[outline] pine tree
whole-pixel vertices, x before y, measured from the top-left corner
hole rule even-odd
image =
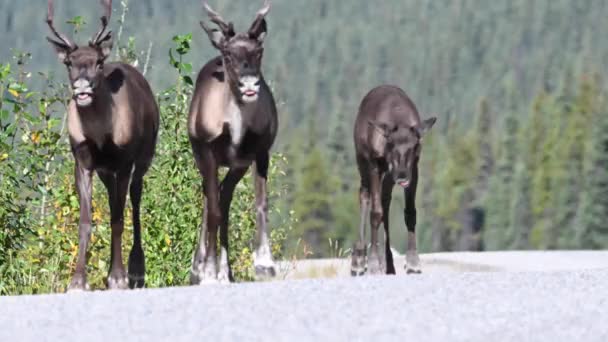
[[[601,112],[594,117],[591,141],[586,150],[583,189],[580,205],[578,209],[576,223],[576,243],[579,248],[590,249],[603,249],[608,248],[608,113]]]
[[[512,240],[511,221],[509,210],[513,191],[513,178],[514,166],[517,159],[517,150],[516,139],[518,127],[518,123],[513,113],[511,113],[505,118],[504,127],[502,132],[498,155],[496,163],[496,169],[489,181],[489,192],[487,200],[487,228],[484,232],[483,240],[485,248],[492,250],[503,249],[507,247]]]

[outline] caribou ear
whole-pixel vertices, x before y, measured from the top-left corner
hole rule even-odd
[[[202,21],[201,20],[200,24],[203,29],[207,34],[212,44],[216,49],[221,50],[223,49],[223,46],[225,41],[225,37],[222,31],[218,29],[209,27]]]
[[[370,120],[369,119],[368,123],[371,128],[375,131],[375,133],[383,136],[387,138],[391,131],[391,130],[387,124],[383,123],[377,123]]]
[[[376,157],[381,157],[385,155],[386,149],[389,139],[389,135],[391,130],[387,124],[381,123],[376,123],[372,121],[368,121],[370,131],[369,134],[369,141],[372,151]]]
[[[60,61],[60,62],[64,63],[67,61],[67,57],[68,55],[72,50],[69,46],[63,43],[59,42],[47,37],[47,39],[51,44],[55,50],[57,54]]]
[[[431,117],[431,118],[424,120],[420,125],[416,127],[416,129],[418,133],[421,137],[425,135],[433,126],[437,120],[436,117]]]
[[[257,40],[259,44],[262,44],[267,34],[267,26],[266,21],[267,20],[263,19],[258,23],[253,25],[249,32],[249,35],[251,39]]]

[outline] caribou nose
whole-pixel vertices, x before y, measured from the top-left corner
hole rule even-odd
[[[406,188],[410,185],[410,181],[408,179],[404,178],[400,178],[395,181],[400,187]]]

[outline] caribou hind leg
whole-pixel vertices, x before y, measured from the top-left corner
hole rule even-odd
[[[92,179],[93,171],[82,167],[77,159],[75,169],[76,188],[79,199],[80,210],[79,229],[79,238],[78,253],[75,271],[67,291],[89,290],[89,286],[87,282],[86,273],[86,256],[91,234],[92,184]]]
[[[257,236],[256,235],[257,245],[254,256],[254,262],[256,277],[261,278],[274,277],[276,273],[275,265],[273,260],[268,231],[267,222],[268,211],[267,194],[267,174],[269,163],[269,157],[268,152],[264,152],[256,158],[254,165],[255,201]]]
[[[133,245],[128,258],[128,268],[129,288],[143,288],[145,285],[145,255],[142,247],[141,234],[140,211],[140,206],[143,187],[143,177],[150,165],[142,164],[136,166],[134,170],[130,187],[130,195],[132,206],[133,234]]]
[[[383,178],[382,189],[381,195],[382,197],[383,224],[385,232],[385,258],[386,274],[396,274],[394,264],[390,243],[389,221],[389,217],[390,207],[392,196],[392,191],[394,184],[394,182],[390,174],[386,173]]]
[[[110,289],[128,289],[128,279],[122,258],[122,236],[124,229],[124,212],[127,193],[131,176],[132,166],[119,171],[115,174],[106,172],[98,172],[99,175],[107,190],[108,194],[111,216],[111,257],[109,274],[107,280],[107,287]]]
[[[220,262],[218,276],[219,283],[225,283],[234,281],[230,266],[228,255],[229,249],[228,227],[229,223],[229,211],[234,191],[236,186],[248,170],[245,168],[230,169],[220,185],[220,201],[221,215],[222,217],[220,227],[220,244],[221,248],[220,255]]]

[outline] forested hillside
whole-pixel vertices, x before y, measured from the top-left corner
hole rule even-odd
[[[354,162],[352,126],[359,102],[366,92],[378,84],[389,83],[400,86],[412,97],[423,117],[438,116],[438,123],[424,142],[418,200],[419,245],[422,252],[469,249],[497,249],[608,248],[608,110],[606,106],[606,77],[608,73],[608,46],[603,46],[608,32],[605,22],[608,12],[607,1],[536,0],[491,1],[471,0],[305,1],[275,0],[268,20],[269,28],[264,57],[264,71],[279,101],[280,131],[275,151],[283,153],[287,162],[276,170],[281,197],[271,204],[281,213],[292,213],[295,222],[286,240],[286,248],[307,249],[315,257],[334,255],[351,246],[358,223],[358,174]],[[193,33],[191,51],[182,58],[193,66],[181,72],[193,77],[206,60],[216,54],[197,22],[204,17],[200,1],[130,0],[118,46],[131,50],[158,93],[173,86],[178,78],[167,60],[174,35]],[[26,0],[0,2],[1,44],[0,61],[15,63],[11,49],[32,53],[27,70],[54,74],[59,81],[65,80],[65,72],[45,38],[49,33],[44,21],[46,7],[41,1]],[[74,28],[64,22],[80,14],[87,23],[78,28],[77,39],[83,43],[97,27],[100,8],[96,0],[56,0],[56,16],[64,32]],[[240,29],[246,29],[262,1],[214,0],[209,3]],[[404,250],[403,195],[395,189],[391,218],[394,248]],[[186,140],[180,146],[181,162],[195,178]],[[115,0],[112,25],[117,32],[123,12],[120,0]],[[176,122],[185,122],[185,107],[167,106],[173,111],[161,114],[168,118],[174,112]],[[44,89],[46,83],[35,72],[28,81],[33,89]],[[196,222],[199,216],[188,218],[188,223]],[[188,212],[198,216],[195,206]]]

